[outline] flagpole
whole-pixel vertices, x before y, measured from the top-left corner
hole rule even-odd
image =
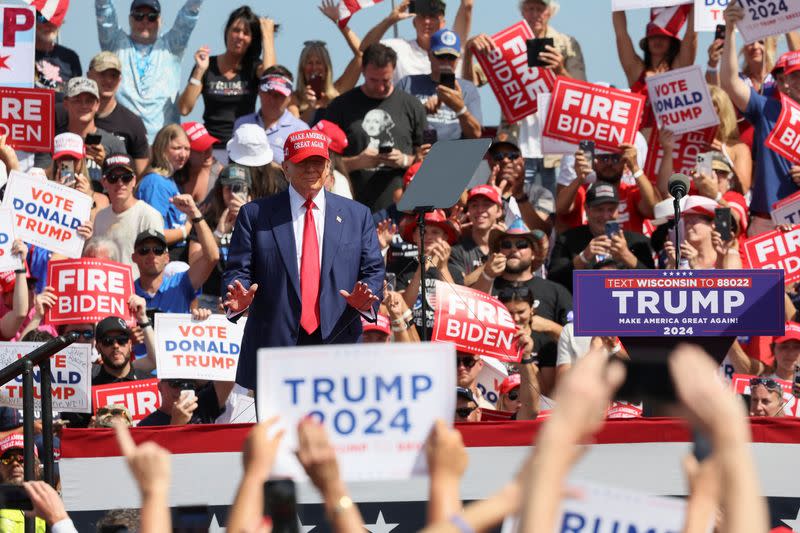
[[[396,23],[394,24],[393,25],[393,36],[394,38],[398,38],[398,28]],[[394,10],[395,8],[395,0],[391,0],[391,9]]]

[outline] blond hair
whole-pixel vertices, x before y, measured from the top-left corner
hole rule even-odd
[[[717,130],[716,138],[722,142],[727,143],[734,143],[739,142],[739,133],[736,112],[732,102],[726,92],[718,86],[709,86],[712,102],[716,107],[720,123]]]
[[[296,89],[294,93],[299,105],[299,109],[301,113],[308,109],[309,105],[305,92],[308,81],[305,76],[304,66],[311,55],[316,54],[325,65],[326,71],[324,78],[324,84],[323,93],[330,101],[340,95],[334,86],[332,61],[326,45],[320,42],[311,42],[305,46],[301,52],[298,64],[298,69]]]
[[[177,124],[168,124],[161,129],[157,134],[152,145],[150,161],[143,175],[151,173],[156,173],[168,177],[173,175],[178,169],[173,168],[166,154],[170,143],[177,138],[183,136],[189,142],[188,136],[181,126]]]
[[[767,72],[771,72],[775,64],[777,52],[777,37],[771,36],[764,39],[763,47],[764,47],[764,62]],[[741,71],[745,76],[750,77],[755,73],[750,72],[749,66],[748,66],[746,61],[743,61]],[[743,56],[745,45],[740,49],[739,54]]]

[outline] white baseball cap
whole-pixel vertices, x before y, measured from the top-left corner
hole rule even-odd
[[[273,161],[273,153],[268,140],[265,130],[257,124],[243,124],[234,131],[233,137],[227,142],[227,150],[231,161],[244,166],[256,167],[265,165]]]

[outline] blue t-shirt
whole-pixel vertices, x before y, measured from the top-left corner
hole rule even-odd
[[[176,184],[173,179],[165,177],[157,173],[149,173],[144,177],[139,185],[138,192],[138,198],[147,203],[161,213],[164,221],[164,230],[179,229],[185,224],[187,216],[175,207],[169,200],[180,193]]]
[[[752,197],[750,207],[752,213],[769,214],[774,203],[798,190],[789,173],[791,162],[765,146],[766,140],[778,120],[781,110],[780,100],[760,95],[751,87],[749,101],[744,113],[745,118],[754,125],[753,151],[754,155],[754,168],[755,172],[752,187]]]
[[[190,305],[198,293],[193,287],[187,270],[164,278],[163,281],[156,294],[152,296],[142,289],[139,278],[134,283],[136,294],[144,298],[146,302],[147,309],[156,309],[161,312],[170,313],[186,313],[190,312]]]
[[[41,293],[47,285],[47,277],[49,261],[52,253],[44,248],[26,243],[29,247],[28,259],[28,266],[33,277],[38,278],[34,289],[37,294]]]
[[[457,140],[462,138],[462,132],[459,119],[456,115],[457,110],[450,109],[447,105],[441,104],[436,113],[427,115],[428,125],[433,127],[437,132],[438,140]],[[397,87],[415,97],[424,105],[430,97],[436,94],[437,85],[429,74],[409,75],[399,81]],[[482,115],[479,95],[475,85],[466,80],[458,78],[458,84],[462,91],[464,103],[470,113],[478,122],[482,122]]]

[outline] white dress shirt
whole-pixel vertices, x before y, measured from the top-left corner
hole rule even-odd
[[[297,262],[297,271],[299,276],[301,270],[301,266],[306,210],[305,205],[306,199],[302,196],[290,185],[288,189],[290,202],[290,206],[296,250]],[[320,268],[321,268],[324,226],[326,204],[325,199],[324,189],[321,189],[313,199],[314,205],[312,213],[314,219],[318,244]]]

